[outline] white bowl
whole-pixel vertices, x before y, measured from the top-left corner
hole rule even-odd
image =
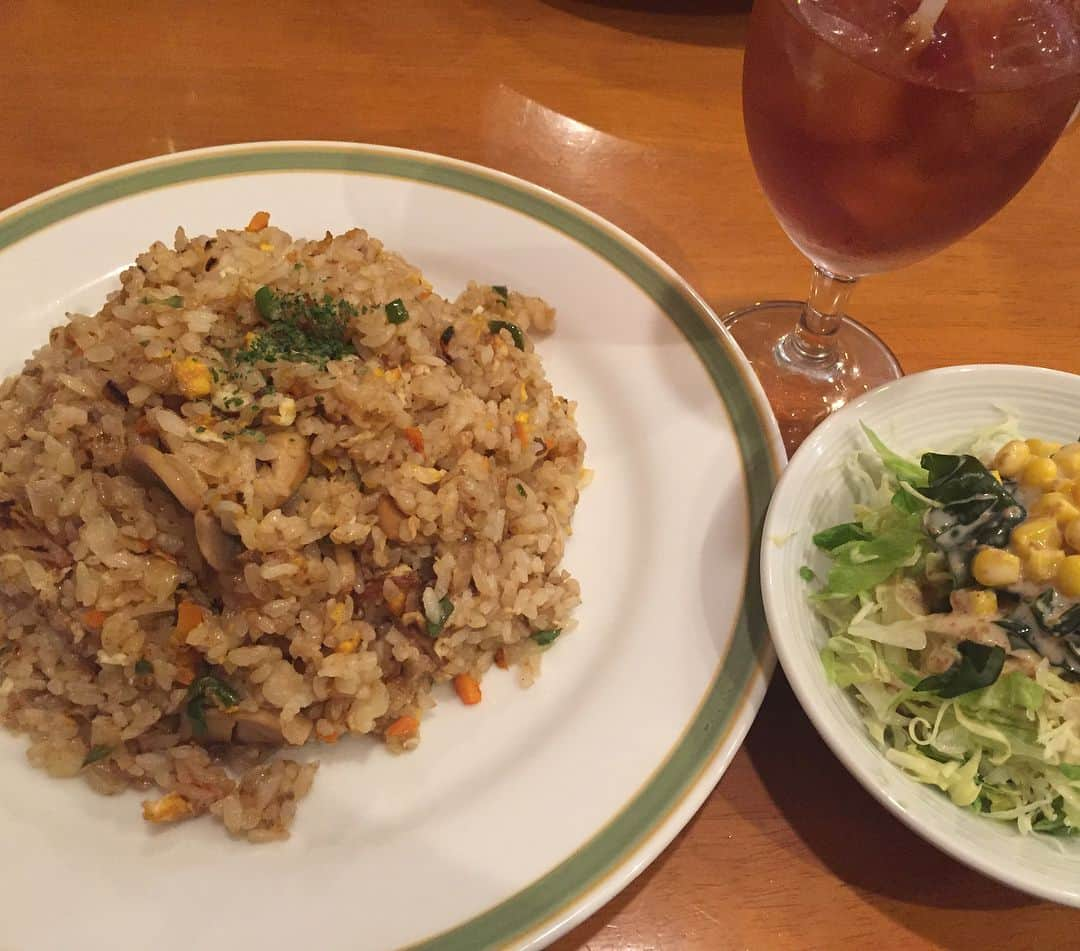
[[[769,625],[783,669],[808,716],[831,749],[871,794],[916,832],[956,859],[1015,888],[1064,904],[1080,906],[1080,841],[1019,834],[1014,828],[957,808],[939,790],[916,783],[887,761],[866,732],[852,700],[845,692],[827,682],[818,653],[827,635],[807,602],[807,585],[799,578],[799,567],[808,564],[820,574],[828,562],[810,541],[814,532],[851,518],[851,496],[837,469],[842,459],[853,450],[865,446],[859,423],[870,425],[891,448],[913,455],[928,449],[950,449],[973,432],[1001,421],[1003,409],[1017,415],[1022,434],[1069,442],[1080,434],[1080,376],[1032,367],[1001,365],[947,367],[909,376],[862,396],[826,420],[797,451],[778,485],[766,519],[762,549],[762,586]],[[837,816],[837,835],[842,835],[842,817]]]

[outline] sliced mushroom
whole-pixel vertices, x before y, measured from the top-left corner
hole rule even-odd
[[[254,712],[241,711],[235,714],[236,724],[234,737],[237,741],[255,744],[281,744],[284,740],[281,728],[279,716],[269,711],[262,710]]]
[[[229,572],[234,569],[236,559],[239,553],[239,546],[235,539],[226,534],[218,521],[208,509],[198,509],[194,517],[195,534],[199,549],[206,561],[217,571]]]
[[[175,454],[166,454],[151,446],[142,444],[132,448],[127,455],[128,465],[139,475],[157,480],[170,492],[182,506],[190,512],[196,512],[202,507],[208,488],[205,482],[190,464]]]
[[[291,432],[278,432],[267,437],[266,443],[277,452],[267,470],[263,470],[255,479],[255,496],[266,509],[278,508],[294,494],[310,471],[310,456],[307,440],[301,435]]]
[[[380,527],[388,539],[399,540],[401,525],[405,517],[392,498],[385,494],[380,497],[376,507],[376,513]]]
[[[231,741],[237,724],[236,717],[232,714],[211,708],[204,711],[204,717],[207,729],[204,739],[213,742],[226,743]]]

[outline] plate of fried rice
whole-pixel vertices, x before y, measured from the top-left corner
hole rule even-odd
[[[96,174],[0,214],[0,276],[8,311],[0,397],[0,826],[9,854],[0,947],[92,946],[190,948],[191,942],[284,948],[313,940],[326,947],[539,947],[565,932],[632,880],[670,841],[717,783],[752,721],[772,668],[755,569],[760,525],[784,452],[754,375],[701,298],[651,252],[594,214],[524,181],[459,161],[400,149],[332,143],[263,143],[176,154]],[[201,909],[197,929],[176,925],[177,908]]]

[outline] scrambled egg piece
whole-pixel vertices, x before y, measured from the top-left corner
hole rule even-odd
[[[190,399],[194,399],[210,395],[212,388],[212,381],[210,368],[193,357],[189,357],[174,364],[174,373],[180,389],[184,396]]]
[[[163,823],[175,821],[192,816],[194,811],[190,803],[180,794],[172,792],[157,800],[147,800],[142,803],[143,817],[146,821],[154,823]]]

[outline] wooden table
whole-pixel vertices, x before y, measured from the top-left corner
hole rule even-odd
[[[1,207],[97,169],[166,152],[248,139],[339,139],[407,146],[469,159],[525,177],[582,202],[638,237],[676,267],[720,311],[753,298],[802,295],[807,267],[777,226],[755,182],[742,134],[739,87],[747,1],[429,0],[226,3],[7,0],[0,14]],[[615,901],[559,943],[558,948],[831,948],[842,947],[1056,948],[1080,942],[1080,914],[1025,897],[961,867],[922,842],[871,800],[826,750],[778,673],[748,741],[701,812],[662,857]],[[1066,137],[1028,188],[987,227],[921,265],[868,282],[856,299],[855,314],[889,341],[908,372],[947,363],[1008,361],[1075,370],[1080,353],[1077,289],[1080,284],[1080,132]]]

